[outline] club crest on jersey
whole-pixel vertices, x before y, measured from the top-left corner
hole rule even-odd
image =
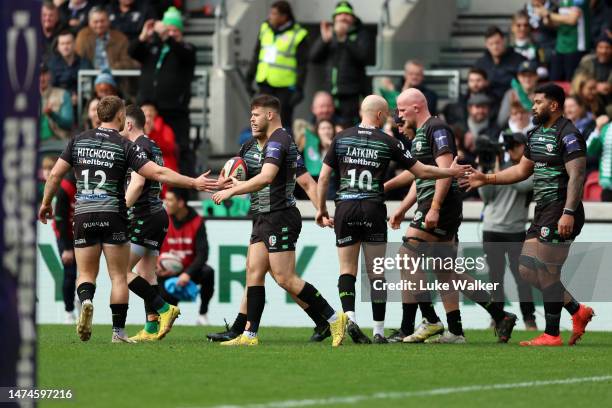
[[[414,221],[417,221],[421,219],[423,215],[421,211],[416,211],[414,215]]]
[[[546,149],[548,152],[552,152],[553,150],[553,145],[551,144],[546,144]]]
[[[550,229],[547,227],[542,227],[541,230],[541,236],[543,237],[547,237],[550,233]]]
[[[416,144],[416,149],[417,151],[421,151],[422,149],[422,143],[421,141],[417,141]]]
[[[273,247],[276,245],[277,239],[275,235],[271,235],[269,238],[269,244],[272,248]]]

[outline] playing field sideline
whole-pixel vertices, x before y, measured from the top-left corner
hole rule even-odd
[[[126,407],[130,406],[163,407],[206,407],[222,405],[249,406],[260,403],[262,408],[309,406],[408,406],[419,401],[430,406],[490,406],[500,404],[518,406],[588,405],[588,401],[601,406],[612,405],[612,337],[609,332],[588,333],[580,345],[572,348],[520,349],[517,341],[532,337],[532,333],[516,332],[509,345],[497,345],[491,331],[467,331],[468,345],[410,345],[398,344],[357,346],[348,341],[339,349],[332,349],[328,340],[323,344],[306,343],[310,333],[309,329],[262,328],[259,348],[227,348],[203,341],[204,329],[196,327],[177,327],[164,342],[134,345],[110,344],[110,326],[95,326],[91,341],[82,344],[70,326],[41,325],[39,329],[39,388],[71,388],[77,404],[52,402],[40,405],[51,406]],[[130,333],[136,333],[136,327],[129,327]]]

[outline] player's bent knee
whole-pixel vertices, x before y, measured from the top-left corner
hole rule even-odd
[[[519,266],[519,273],[522,279],[529,282],[533,284],[537,284],[537,259],[531,256],[527,255],[520,255],[518,260]]]

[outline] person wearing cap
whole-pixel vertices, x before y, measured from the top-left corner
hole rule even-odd
[[[523,105],[526,110],[530,111],[533,105],[532,101],[533,93],[538,82],[538,76],[537,72],[538,68],[536,61],[524,61],[519,65],[517,77],[512,79],[511,84],[511,88],[507,90],[501,102],[497,118],[497,126],[502,127],[506,125],[510,115],[510,107],[513,102],[517,101]]]
[[[488,80],[490,85],[491,91],[495,97],[501,99],[506,91],[510,87],[512,79],[515,78],[519,65],[524,61],[524,57],[517,53],[513,49],[506,46],[504,33],[496,26],[490,26],[485,33],[485,42],[486,50],[483,56],[475,62],[475,67],[480,68],[487,72]]]
[[[257,83],[259,93],[271,95],[277,97],[281,103],[281,121],[285,127],[291,127],[294,107],[303,99],[303,92],[307,73],[308,59],[308,31],[295,21],[291,5],[286,1],[282,0],[272,3],[267,20],[261,24],[253,55],[246,76],[246,88],[250,95],[254,94],[253,81]]]
[[[493,293],[493,301],[504,303],[504,276],[506,268],[506,255],[508,258],[509,268],[513,275],[516,282],[521,311],[526,330],[537,330],[531,286],[519,275],[518,261],[526,234],[525,226],[528,220],[528,212],[533,190],[533,175],[517,184],[505,185],[486,185],[478,188],[478,192],[484,203],[483,218],[483,247],[488,264],[489,276],[489,281],[501,283]],[[505,162],[502,153],[497,156],[494,172],[496,172],[518,164],[524,154],[527,138],[523,133],[514,133],[510,132],[503,135],[503,147],[509,159]]]
[[[551,62],[550,79],[553,81],[570,81],[581,59],[590,48],[590,22],[591,18],[590,1],[584,0],[559,0],[559,8],[557,12],[553,12],[543,6],[536,7],[535,11],[542,19],[544,25],[557,28],[557,33],[555,51],[552,57]]]
[[[583,57],[577,70],[575,75],[584,74],[597,80],[597,92],[601,95],[609,97],[612,90],[612,39],[604,33],[597,39],[595,52],[587,55]]]
[[[310,53],[311,61],[318,64],[325,64],[326,78],[326,90],[332,94],[334,101],[339,122],[356,124],[359,120],[360,97],[368,95],[370,91],[371,85],[366,76],[365,67],[370,61],[370,55],[373,49],[369,36],[363,27],[360,19],[356,17],[352,5],[346,1],[337,2],[333,15],[333,23],[322,21],[320,27],[321,36],[313,43]]]
[[[100,99],[104,98],[104,97],[113,95],[115,96],[119,96],[119,93],[117,83],[111,73],[109,69],[105,69],[94,79],[94,89],[96,97]]]
[[[41,97],[40,102],[40,110],[39,125],[40,139],[43,144],[55,140],[69,140],[73,123],[73,111],[70,92],[60,88],[51,86],[52,74],[47,65],[43,64],[40,69],[39,88]]]
[[[110,28],[110,22],[108,13],[104,8],[98,7],[94,7],[89,12],[88,26],[79,31],[76,40],[75,48],[78,55],[92,62],[95,69],[128,69],[138,67],[138,63],[129,57],[127,50],[129,44],[126,36],[122,33],[116,30]]]
[[[196,51],[194,46],[184,40],[183,35],[184,26],[182,14],[176,7],[169,7],[164,14],[162,20],[147,20],[138,38],[130,43],[129,54],[142,65],[137,97],[138,102],[152,102],[157,108],[158,113],[171,128],[174,132],[179,150],[178,160],[180,172],[187,175],[195,175],[195,154],[189,137],[191,125],[189,114],[189,104],[191,97],[191,85],[193,81],[196,62]]]
[[[466,130],[464,137],[465,142],[467,146],[472,146],[475,141],[480,137],[484,136],[488,137],[491,141],[497,142],[501,130],[496,124],[495,120],[490,118],[490,112],[491,100],[486,94],[473,94],[468,100],[468,117],[464,126]]]

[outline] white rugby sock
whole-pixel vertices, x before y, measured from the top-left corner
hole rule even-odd
[[[374,336],[378,334],[384,337],[384,321],[374,321],[373,334]]]
[[[350,320],[355,323],[357,323],[356,320],[356,316],[355,311],[348,311],[346,312],[345,312],[349,319]]]

